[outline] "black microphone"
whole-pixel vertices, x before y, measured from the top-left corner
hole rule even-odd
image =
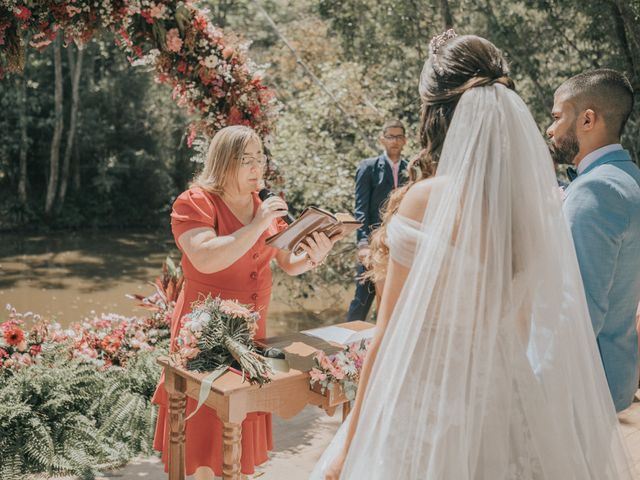
[[[266,188],[262,188],[258,193],[259,197],[261,201],[264,201],[269,198],[279,196]],[[287,224],[289,224],[293,223],[295,219],[288,213],[285,216],[281,217]]]

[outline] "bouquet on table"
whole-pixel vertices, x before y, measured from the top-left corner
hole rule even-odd
[[[206,299],[192,303],[192,312],[182,318],[180,332],[177,338],[177,351],[172,354],[175,360],[186,369],[201,372],[215,372],[208,376],[208,384],[220,376],[230,367],[237,364],[244,376],[252,384],[262,385],[271,381],[272,368],[263,357],[256,353],[253,339],[256,331],[259,314],[233,300],[223,300],[218,297],[214,298],[209,295]]]
[[[326,355],[323,351],[318,351],[314,357],[314,366],[310,372],[310,384],[312,387],[317,383],[320,387],[320,393],[324,395],[327,389],[333,390],[337,384],[341,387],[346,398],[351,401],[355,399],[360,374],[370,341],[369,339],[347,345],[343,350],[333,355]]]

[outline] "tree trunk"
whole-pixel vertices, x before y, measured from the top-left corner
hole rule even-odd
[[[64,126],[63,111],[63,98],[61,46],[61,39],[59,34],[53,44],[55,85],[54,93],[55,111],[54,134],[51,142],[50,157],[50,170],[47,190],[45,204],[45,214],[49,215],[52,213],[56,196],[59,174],[60,146]]]
[[[73,160],[73,188],[77,193],[81,187],[80,158],[77,143],[74,146],[74,155],[72,156]]]
[[[19,95],[19,122],[20,140],[19,163],[18,192],[19,203],[25,208],[28,202],[27,189],[27,176],[28,140],[28,133],[27,129],[28,123],[28,110],[26,84],[27,86],[26,71],[21,76],[17,78],[17,84]]]
[[[634,90],[640,89],[640,29],[637,23],[634,19],[635,15],[631,7],[627,2],[620,0],[614,0],[611,5],[616,32],[623,50],[629,69],[631,83],[633,84]]]
[[[73,47],[71,44],[67,49],[69,60],[69,65],[71,81],[72,99],[70,115],[70,120],[66,145],[64,154],[57,207],[58,210],[62,208],[65,199],[68,183],[71,159],[75,140],[75,136],[77,128],[77,117],[79,106],[79,88],[82,69],[83,50],[78,48],[77,62],[74,58]]]
[[[445,31],[452,28],[454,23],[453,18],[448,0],[440,0],[440,6],[441,14],[443,18],[444,26]]]

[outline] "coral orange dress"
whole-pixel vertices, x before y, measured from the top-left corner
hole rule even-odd
[[[190,305],[200,296],[209,294],[226,299],[235,299],[241,303],[250,305],[260,312],[256,338],[264,338],[266,334],[266,320],[272,285],[270,262],[276,254],[277,250],[266,245],[265,238],[287,227],[283,221],[275,219],[272,224],[246,253],[227,269],[211,274],[203,274],[194,267],[185,254],[182,258],[182,267],[185,280],[183,289],[177,301],[171,324],[171,351],[176,349],[175,341],[180,325],[180,319],[190,311]],[[174,203],[171,218],[172,231],[175,241],[185,232],[193,228],[213,227],[219,237],[228,235],[244,226],[235,216],[220,197],[199,188],[191,188],[180,195]],[[186,424],[185,448],[186,456],[186,475],[192,475],[198,467],[205,466],[210,467],[218,477],[222,475],[223,452],[222,436],[223,424],[213,409],[203,406]],[[253,412],[248,414],[242,425],[242,440],[241,473],[254,474],[254,466],[264,463],[268,458],[267,452],[272,449],[272,432],[271,415],[263,412]],[[154,449],[162,451],[162,459],[167,470],[167,457],[169,445],[168,396],[164,389],[164,375],[160,380],[152,401],[160,406],[154,440]],[[196,400],[188,399],[186,410],[187,416],[192,412],[197,404]],[[254,193],[254,213],[262,201]]]

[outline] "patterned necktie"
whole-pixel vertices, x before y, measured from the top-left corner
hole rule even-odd
[[[574,180],[578,175],[577,170],[573,167],[569,166],[566,170],[566,173],[568,177],[570,182]]]

